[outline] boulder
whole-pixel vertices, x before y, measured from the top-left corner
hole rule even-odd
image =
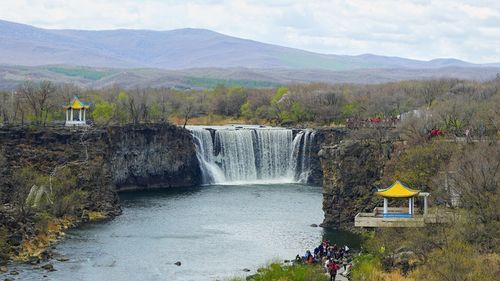
[[[50,264],[46,264],[42,266],[41,267],[41,268],[46,270],[49,271],[55,271],[55,270],[52,264],[48,263]]]
[[[422,261],[420,257],[415,253],[412,251],[407,250],[405,251],[401,251],[389,256],[387,261],[385,262],[389,264],[390,264],[394,267],[398,268],[403,272],[407,272],[413,268],[417,265]]]
[[[70,258],[63,256],[62,256],[55,259],[58,261],[63,262],[70,260],[68,259]]]

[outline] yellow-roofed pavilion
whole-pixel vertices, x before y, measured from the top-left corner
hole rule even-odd
[[[384,198],[384,207],[375,207],[372,213],[359,213],[356,215],[354,223],[356,227],[423,227],[427,223],[441,223],[442,221],[435,215],[428,215],[427,212],[428,207],[427,202],[427,198],[430,194],[427,192],[422,192],[419,190],[412,189],[400,181],[395,181],[392,185],[384,189],[379,189],[375,194]],[[395,207],[389,207],[389,200],[398,200],[405,199],[408,198],[408,208],[399,206]],[[419,197],[423,197],[423,215],[415,211],[415,199]]]
[[[381,189],[376,192],[376,194],[384,198],[384,202],[383,217],[398,217],[402,218],[407,217],[412,217],[414,213],[414,207],[415,197],[419,196],[421,190],[415,190],[410,188],[398,180],[396,180],[392,185],[385,189]],[[393,213],[388,211],[388,198],[394,199],[403,198],[408,198],[409,205],[408,209],[408,213]],[[424,213],[428,212],[427,211],[427,199],[428,193],[421,193],[424,198]]]
[[[418,195],[420,191],[418,190],[414,190],[408,187],[399,181],[397,180],[389,187],[385,189],[381,189],[376,192],[377,195],[387,198],[408,198],[413,197]]]
[[[81,101],[75,96],[69,105],[63,107],[66,109],[66,126],[79,126],[86,125],[86,110],[90,108],[90,104],[89,103],[85,103]],[[75,113],[77,113],[77,116],[75,116]]]

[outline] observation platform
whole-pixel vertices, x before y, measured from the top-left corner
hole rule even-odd
[[[442,216],[437,213],[419,214],[411,214],[405,213],[408,209],[405,207],[388,207],[385,214],[383,207],[375,207],[372,213],[358,213],[355,218],[354,223],[355,227],[365,227],[369,228],[382,227],[423,227],[428,224],[442,223],[446,221],[446,216]]]

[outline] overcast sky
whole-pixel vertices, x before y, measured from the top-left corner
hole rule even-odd
[[[83,1],[46,0],[0,0],[0,19],[24,23],[46,28],[99,29],[116,29],[121,28],[167,30],[187,27],[204,28],[230,35],[259,41],[324,53],[357,55],[367,53],[391,56],[398,56],[425,60],[440,57],[453,57],[473,62],[500,62],[500,0],[411,0],[407,1],[359,0],[340,1],[336,0],[271,0],[265,1],[235,0],[231,1],[215,0],[90,0]]]

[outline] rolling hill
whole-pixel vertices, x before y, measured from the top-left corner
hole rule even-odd
[[[387,57],[368,54],[356,56],[334,55],[321,54],[233,37],[208,30],[187,28],[168,31],[134,30],[108,30],[100,31],[78,30],[58,30],[46,29],[0,20],[0,64],[34,66],[59,64],[98,67],[131,68],[187,69],[192,68],[231,68],[238,67],[264,69],[316,69],[338,71],[361,69],[400,68],[431,69],[446,67],[477,67],[482,66],[454,59],[439,59],[428,61],[423,61],[394,57]]]
[[[488,67],[451,67],[431,69],[363,69],[344,71],[281,69],[218,68],[202,68],[178,70],[171,70],[147,68],[124,69],[120,68],[104,68],[58,65],[48,66],[0,66],[0,90],[13,90],[21,83],[26,80],[49,80],[59,83],[71,83],[83,88],[105,88],[117,85],[124,88],[145,88],[149,87],[158,88],[162,87],[182,89],[198,89],[213,88],[218,85],[251,87],[255,88],[272,87],[288,84],[317,82],[322,83],[357,83],[368,84],[417,79],[452,78],[462,79],[485,80],[494,79],[499,72],[500,68]]]
[[[251,87],[270,87],[283,84],[316,82],[333,83],[376,83],[412,79],[452,78],[481,80],[492,79],[500,72],[500,63],[484,64],[474,64],[453,58],[424,61],[367,54],[355,56],[321,54],[233,37],[208,30],[187,28],[168,31],[134,30],[106,30],[102,31],[41,29],[37,27],[0,20],[0,90],[13,89],[26,80],[50,80],[60,83],[71,83],[83,87],[101,88],[116,85],[128,88],[141,87],[173,87],[181,89],[208,88],[221,84]]]

